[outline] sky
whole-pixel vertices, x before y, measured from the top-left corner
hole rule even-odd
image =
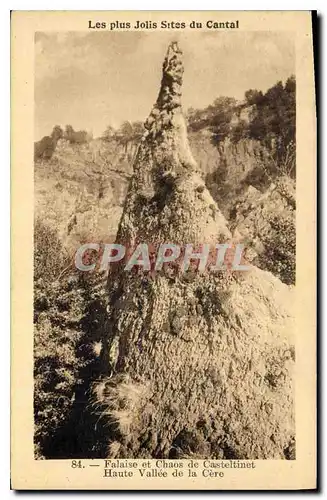
[[[284,81],[295,72],[295,51],[291,32],[238,32],[234,31],[214,32],[199,31],[195,32],[186,31],[178,33],[166,32],[78,32],[36,32],[35,37],[35,140],[50,134],[54,125],[72,125],[75,130],[83,129],[93,133],[94,137],[100,136],[108,125],[117,127],[125,120],[145,120],[156,100],[160,85],[163,60],[169,43],[177,39],[184,55],[183,108],[204,108],[220,96],[228,96],[243,99],[245,90],[252,88],[264,91],[280,80]]]

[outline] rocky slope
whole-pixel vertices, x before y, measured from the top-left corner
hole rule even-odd
[[[277,276],[285,283],[290,285],[295,284],[295,264],[296,242],[295,216],[296,200],[294,181],[288,177],[284,176],[271,183],[268,188],[263,192],[250,185],[242,195],[236,197],[230,211],[229,222],[235,236],[246,244],[247,252],[247,259],[262,269],[267,269]]]
[[[104,336],[102,358],[107,367],[102,379],[94,385],[94,402],[107,426],[108,457],[182,457],[186,456],[232,458],[294,458],[293,370],[294,366],[292,290],[271,274],[254,267],[249,272],[219,273],[190,271],[183,273],[166,269],[153,273],[128,273],[118,266],[109,274],[108,284],[109,302],[109,327]],[[181,51],[174,42],[169,48],[163,67],[163,77],[157,101],[145,125],[147,130],[139,148],[116,240],[134,247],[139,241],[146,241],[155,247],[161,242],[191,243],[195,245],[222,242],[232,238],[225,218],[206,187],[199,168],[191,153],[180,102],[183,68]]]
[[[110,143],[100,140],[94,140],[84,145],[70,145],[65,141],[60,142],[51,160],[47,162],[36,162],[35,167],[35,218],[47,223],[50,227],[55,228],[60,239],[70,252],[74,253],[82,241],[114,241],[131,174],[131,166],[138,145],[130,144],[127,148],[115,143]]]

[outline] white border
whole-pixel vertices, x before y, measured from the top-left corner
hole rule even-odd
[[[2,239],[0,247],[0,260],[3,264],[1,276],[1,310],[2,356],[0,381],[2,385],[1,390],[1,449],[0,486],[1,498],[6,499],[14,493],[9,490],[9,455],[10,451],[9,432],[9,402],[10,398],[9,379],[9,337],[10,321],[9,317],[10,305],[9,297],[10,277],[9,256],[10,258],[9,239],[10,224],[8,215],[10,211],[9,197],[10,183],[9,165],[10,161],[10,130],[9,126],[10,106],[10,89],[9,82],[10,68],[9,49],[10,33],[9,10],[159,10],[197,10],[200,6],[198,2],[170,0],[153,5],[154,2],[121,0],[117,3],[113,4],[103,0],[94,0],[90,3],[79,1],[66,0],[48,1],[45,8],[44,0],[34,0],[27,3],[23,0],[17,0],[10,2],[2,1],[0,9],[1,89],[0,94],[1,103],[0,126],[2,170],[1,172],[0,193]],[[292,1],[278,0],[271,2],[256,1],[252,0],[245,3],[241,1],[229,0],[227,4],[219,5],[217,1],[211,1],[201,0],[201,6],[203,10],[225,10],[221,7],[226,7],[230,10],[305,10],[316,9],[323,16],[327,9],[325,0],[313,2],[297,0]],[[322,93],[325,74],[327,49],[324,37],[322,37],[321,56],[320,66],[321,70],[320,88]],[[327,143],[326,130],[321,130],[320,143],[321,150],[320,167],[322,173],[324,168],[323,155],[323,145]],[[322,196],[322,211],[320,215],[322,222],[322,234],[326,235],[326,205]],[[322,98],[323,107],[320,111],[321,124],[326,116],[326,101]],[[326,176],[321,175],[322,186],[320,194],[327,193]],[[321,326],[321,342],[320,347],[324,347],[322,357],[325,351],[323,320]],[[327,475],[326,459],[322,465],[321,479]],[[121,494],[110,492],[111,498],[122,498],[131,494]],[[240,492],[229,495],[220,492],[218,496],[227,498],[239,496]],[[321,315],[327,308],[327,298],[323,298]],[[202,498],[205,494],[192,494],[192,498]],[[326,265],[321,276],[325,283],[326,277]],[[61,498],[71,498],[72,494],[64,493]],[[322,447],[322,456],[326,443],[325,438]],[[170,494],[172,498],[177,498],[177,494]],[[286,494],[275,494],[283,498]],[[40,498],[47,493],[39,493]],[[90,493],[91,498],[96,493]],[[325,242],[322,238],[323,249]]]

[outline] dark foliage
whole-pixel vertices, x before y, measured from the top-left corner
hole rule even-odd
[[[58,142],[63,136],[63,131],[60,126],[56,125],[53,129],[51,136],[45,136],[39,141],[34,143],[34,161],[41,160],[50,160],[56,148]]]
[[[126,146],[130,142],[138,142],[141,138],[145,130],[142,122],[138,121],[134,122],[126,121],[116,130],[110,124],[106,129],[102,137],[105,140],[109,142],[111,141],[115,141],[122,145]]]
[[[195,132],[206,128],[211,131],[213,144],[218,144],[229,136],[234,143],[247,138],[258,140],[272,155],[274,163],[283,163],[286,155],[288,155],[290,145],[295,143],[296,121],[296,84],[295,77],[291,76],[285,84],[278,82],[264,93],[255,89],[251,89],[245,92],[245,101],[239,105],[233,98],[221,97],[215,100],[213,104],[202,110],[189,109],[187,114],[188,126],[189,130]],[[243,111],[248,111],[248,119],[241,118]],[[292,175],[295,175],[295,155],[294,159],[294,171]]]
[[[293,76],[286,81],[285,85],[279,82],[268,90],[265,94],[258,97],[257,91],[253,91],[248,95],[249,103],[254,104],[252,115],[249,125],[249,137],[260,141],[268,150],[273,151],[276,163],[282,162],[290,143],[295,143],[296,119],[296,107],[295,98],[296,86],[295,77]]]
[[[285,284],[295,284],[296,258],[296,235],[295,220],[292,214],[287,214],[283,215],[275,216],[270,220],[271,229],[270,232],[263,241],[265,247],[265,251],[260,257],[260,263],[263,267],[279,277]]]
[[[105,325],[107,305],[104,278],[101,273],[88,274],[76,272],[71,263],[67,266],[66,255],[54,230],[37,221],[35,228],[34,309],[34,412],[35,432],[34,437],[36,458],[62,458],[83,456],[96,457],[103,456],[102,448],[104,441],[101,437],[101,425],[96,426],[97,414],[89,410],[89,394],[90,384],[104,372],[104,367],[100,368],[102,357],[94,352],[94,344],[99,343]]]
[[[75,131],[71,125],[67,125],[65,129],[65,133],[64,138],[69,141],[70,144],[83,144],[87,143],[89,139],[89,135],[88,134],[85,130]]]
[[[214,103],[203,110],[198,110],[190,109],[187,116],[189,129],[194,132],[198,131],[204,128],[208,128],[212,134],[212,139],[214,143],[218,143],[226,138],[230,134],[232,117],[236,106],[236,101],[234,98],[226,97],[219,97],[214,102]]]

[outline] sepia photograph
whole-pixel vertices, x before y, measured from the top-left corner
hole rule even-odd
[[[296,459],[293,376],[296,355],[293,337],[293,293],[295,285],[296,141],[296,83],[293,33],[204,33],[183,35],[136,33],[35,33],[35,131],[34,158],[35,210],[34,233],[34,385],[35,458],[42,459],[82,457],[113,458]],[[243,247],[244,270],[214,267],[203,261],[209,246],[208,261],[215,262],[213,250],[218,248],[222,264],[240,243]]]
[[[12,158],[13,214],[11,438],[13,489],[164,490],[286,490],[316,487],[316,398],[315,277],[316,129],[312,27],[311,12],[182,12],[40,11],[13,15],[12,62]]]

